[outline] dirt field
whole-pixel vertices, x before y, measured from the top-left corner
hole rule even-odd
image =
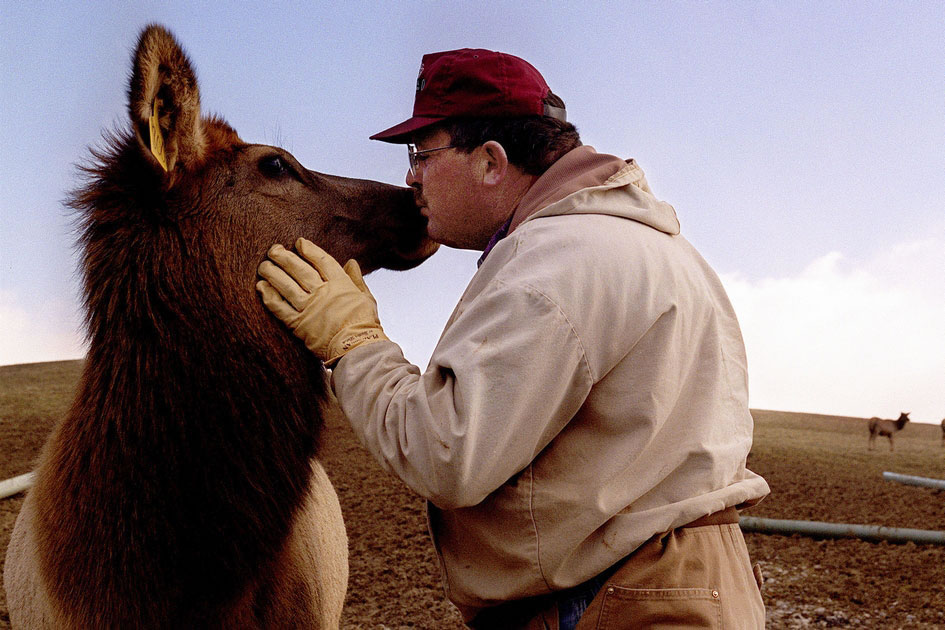
[[[874,452],[868,451],[866,425],[862,419],[756,411],[755,445],[748,465],[768,479],[773,495],[747,513],[751,516],[945,530],[945,492],[883,482],[882,470],[945,479],[945,454],[938,426],[911,424],[896,437],[896,452],[890,452],[885,438]],[[750,551],[767,576],[764,591],[769,628],[945,628],[945,546],[876,544],[855,540],[831,540],[746,534]],[[341,420],[329,420],[323,458],[340,496],[350,538],[351,572],[343,629],[462,628],[459,618],[442,596],[435,557],[427,538],[423,504],[373,462]],[[80,367],[78,362],[0,367],[0,479],[28,472],[47,432],[67,408]],[[0,500],[0,548],[4,551],[23,496]],[[10,627],[4,599],[0,604],[0,628]]]

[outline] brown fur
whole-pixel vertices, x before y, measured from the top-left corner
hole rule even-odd
[[[337,627],[347,574],[346,546],[337,499],[315,457],[326,387],[323,366],[264,310],[254,290],[255,268],[273,242],[290,246],[301,235],[319,244],[341,261],[355,257],[364,269],[413,267],[435,251],[408,190],[378,183],[334,177],[308,171],[283,149],[244,143],[223,120],[201,117],[198,84],[189,62],[169,31],[150,25],[139,38],[129,90],[130,131],[115,133],[87,170],[88,182],[70,201],[78,212],[89,352],[72,410],[50,437],[40,461],[37,480],[18,519],[3,573],[14,627],[87,628]],[[160,118],[169,167],[166,173],[151,153],[148,122],[155,98],[161,101]]]
[[[872,450],[877,436],[884,436],[889,439],[890,451],[894,450],[893,440],[894,434],[903,429],[905,425],[909,422],[908,412],[900,413],[900,417],[895,421],[876,417],[871,418],[868,423],[869,433],[869,449]]]
[[[941,423],[942,435],[942,446],[945,447],[945,419],[943,419]]]

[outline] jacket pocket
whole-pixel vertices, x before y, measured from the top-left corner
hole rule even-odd
[[[702,628],[711,629],[722,629],[720,595],[717,590],[698,588],[638,589],[607,585],[603,594],[603,600],[597,625],[590,626],[602,630],[634,630],[657,627],[661,630]]]

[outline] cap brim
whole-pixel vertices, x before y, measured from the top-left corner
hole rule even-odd
[[[410,142],[412,137],[417,131],[442,121],[443,117],[413,117],[386,130],[370,136],[371,140],[378,140],[391,143],[406,144]]]

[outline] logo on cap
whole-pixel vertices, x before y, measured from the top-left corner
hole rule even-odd
[[[424,65],[422,61],[421,63],[418,75],[417,84],[417,88],[416,88],[418,92],[423,90],[427,81],[423,77]]]

